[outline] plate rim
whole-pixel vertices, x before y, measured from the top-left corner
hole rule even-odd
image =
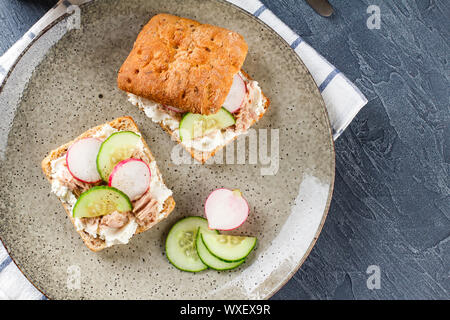
[[[310,244],[302,257],[297,264],[285,277],[283,281],[278,284],[265,296],[260,300],[268,300],[290,281],[294,275],[298,271],[309,256],[320,235],[328,215],[334,191],[335,178],[336,158],[335,142],[333,138],[332,128],[330,120],[323,97],[320,93],[319,89],[310,72],[299,56],[286,40],[270,26],[262,20],[246,11],[246,10],[231,2],[224,0],[209,0],[219,4],[232,7],[244,14],[252,20],[264,26],[267,30],[286,45],[287,49],[294,55],[296,60],[305,68],[307,75],[313,83],[321,102],[321,111],[325,117],[325,121],[328,127],[328,136],[331,143],[331,177],[328,197],[322,215],[319,225]],[[6,74],[0,83],[0,93],[2,92],[15,68],[24,55],[42,36],[70,14],[66,12],[46,23],[29,43],[18,52],[17,57],[6,72]],[[25,278],[30,283],[47,299],[51,299],[45,292],[34,283],[15,260],[8,247],[0,234],[0,241],[14,264]],[[15,44],[8,49],[5,53],[12,49],[14,45],[18,43],[39,23],[48,18],[44,15],[29,29],[24,34]],[[91,5],[95,0],[81,0],[80,7]],[[66,7],[63,1],[58,1],[47,13],[61,6]]]

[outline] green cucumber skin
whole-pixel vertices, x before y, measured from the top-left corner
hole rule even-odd
[[[179,133],[180,141],[183,142],[183,136],[182,134],[183,124],[185,120],[188,116],[195,115],[195,114],[194,114],[190,112],[184,114],[179,124]],[[230,126],[234,124],[235,124],[236,120],[232,113],[231,113],[226,109],[222,107],[220,110],[225,112],[230,118],[231,119],[233,119],[233,124],[230,125]]]
[[[135,135],[139,137],[140,139],[140,135],[135,132],[131,131],[120,131],[118,132],[112,133],[101,145],[97,155],[96,162],[96,164],[97,170],[103,181],[107,182],[108,184],[109,180],[109,177],[104,177],[101,169],[100,168],[99,162],[99,158],[101,154],[106,142],[111,138],[116,135],[126,133],[130,133]]]
[[[220,257],[213,253],[206,243],[203,238],[203,235],[200,236],[202,236],[202,240],[205,246],[211,254],[212,255],[218,259],[228,263],[237,262],[242,261],[240,260],[245,260],[250,253],[252,252],[255,247],[257,243],[257,239],[256,237],[252,247],[249,250],[246,255],[240,258],[241,259],[231,260],[225,259],[221,257]]]
[[[185,121],[189,116],[194,115],[190,112],[189,112],[185,114],[184,114],[180,122],[179,127],[179,131],[180,141],[183,142],[183,134],[182,136],[183,129],[183,125]]]
[[[184,114],[181,119],[179,124],[179,128],[181,128],[183,124],[184,121],[189,114],[190,114],[192,113],[188,112]],[[180,135],[180,139],[182,140],[182,138]]]
[[[81,201],[84,197],[92,192],[94,192],[97,190],[111,190],[119,194],[126,199],[129,205],[131,211],[132,209],[132,204],[129,198],[126,194],[119,190],[113,187],[105,186],[95,186],[82,193],[75,204],[72,211],[72,215],[75,219],[75,213],[78,206],[78,205],[83,202]]]
[[[200,228],[198,229],[196,240],[197,252],[199,257],[201,261],[211,269],[218,271],[223,271],[235,269],[245,262],[245,258],[234,263],[230,263],[229,267],[221,268],[214,267],[213,265],[207,263],[202,257],[198,250],[198,242],[201,241],[207,251],[213,256],[209,250],[207,248],[202,239],[201,234]],[[224,262],[226,261],[218,259],[221,261],[225,263],[229,263],[230,262]],[[216,256],[213,257],[217,258]]]
[[[222,111],[225,111],[230,117],[234,119],[234,124],[236,121],[236,119],[234,115],[229,111],[225,108],[223,107],[220,108],[224,110]]]
[[[172,230],[179,224],[184,222],[188,219],[198,219],[205,222],[207,225],[207,221],[205,218],[197,216],[190,216],[181,219],[174,224],[169,231],[168,236],[167,234],[165,246],[166,256],[170,263],[176,268],[182,271],[194,273],[200,272],[205,270],[208,268],[199,257],[200,261],[204,264],[204,267],[199,269],[193,270],[191,270],[185,269],[177,265],[172,261],[167,253],[168,249],[168,240]],[[210,231],[214,231],[218,234],[219,232],[216,230],[212,230]],[[195,244],[195,240],[194,238],[194,242]]]
[[[181,132],[182,132],[181,130],[183,123],[186,118],[186,116],[187,116],[191,113],[189,112],[187,113],[185,113],[180,121],[179,126],[179,134],[180,140],[182,143],[183,139]]]
[[[178,266],[166,255],[171,265],[172,265],[179,270],[192,273],[197,273],[205,270],[208,269],[208,266],[205,265],[205,267],[201,269],[193,270],[183,269],[183,268]]]

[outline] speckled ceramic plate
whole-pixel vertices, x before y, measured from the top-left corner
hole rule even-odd
[[[0,93],[0,236],[12,258],[31,282],[49,298],[70,299],[116,298],[145,299],[267,299],[285,283],[302,264],[317,239],[325,219],[332,193],[334,178],[334,152],[330,126],[321,95],[306,68],[286,43],[268,27],[237,7],[221,1],[128,0],[124,1],[94,1],[81,6],[81,23],[78,29],[68,29],[67,17],[58,20],[41,35],[37,36],[10,73]],[[261,175],[261,169],[270,166],[258,157],[255,165],[248,156],[244,164],[174,164],[171,154],[174,145],[169,136],[129,102],[116,85],[117,71],[129,52],[138,32],[151,16],[160,12],[166,12],[229,28],[241,33],[249,43],[249,52],[243,68],[257,80],[271,101],[270,109],[255,127],[258,137],[265,136],[266,128],[269,144],[276,147],[269,154],[279,160],[273,175]],[[90,252],[83,244],[41,171],[40,162],[48,151],[70,140],[89,128],[124,115],[133,116],[156,157],[166,183],[173,191],[177,205],[170,217],[149,231],[134,237],[128,245],[115,246],[98,253]],[[164,251],[164,240],[171,225],[183,216],[202,215],[205,198],[214,188],[222,187],[241,188],[251,207],[249,220],[234,233],[258,236],[258,245],[245,264],[233,271],[219,272],[210,270],[195,274],[179,271],[167,261]],[[280,144],[270,143],[278,135]]]

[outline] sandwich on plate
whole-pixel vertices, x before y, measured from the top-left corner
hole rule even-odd
[[[42,162],[42,170],[51,184],[51,191],[57,195],[80,236],[88,248],[95,252],[117,244],[127,244],[133,235],[146,231],[169,215],[175,206],[171,190],[167,188],[158,169],[155,159],[132,118],[122,117],[108,123],[90,129],[72,141],[50,152]]]
[[[150,118],[164,129],[177,141],[197,160],[203,163],[217,151],[240,135],[246,133],[251,126],[263,116],[269,106],[269,100],[263,93],[257,82],[241,69],[248,51],[248,45],[240,34],[226,29],[167,14],[157,14],[145,25],[139,34],[130,53],[118,72],[118,87],[128,93],[129,101],[139,107]]]

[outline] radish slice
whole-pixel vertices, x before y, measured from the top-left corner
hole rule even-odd
[[[74,143],[68,150],[66,154],[66,161],[67,167],[71,175],[76,179],[82,182],[89,183],[96,183],[102,180],[97,169],[96,160],[102,141],[96,138],[84,138]]]
[[[245,98],[246,94],[246,85],[244,81],[240,75],[236,74],[233,79],[233,82],[230,90],[224,102],[223,107],[227,109],[231,114],[239,110]]]
[[[125,193],[131,200],[136,200],[145,193],[149,189],[150,185],[151,172],[149,166],[144,161],[131,158],[132,159],[127,159],[120,162],[114,167],[109,179],[109,186],[114,187]]]
[[[179,113],[183,113],[186,112],[182,110],[172,106],[164,105],[162,106],[174,112]]]
[[[247,201],[243,198],[241,192],[238,190],[231,190],[223,188],[214,191],[209,195],[205,203],[205,212],[208,222],[208,226],[210,229],[223,230],[232,230],[243,224],[248,217],[249,209]]]

